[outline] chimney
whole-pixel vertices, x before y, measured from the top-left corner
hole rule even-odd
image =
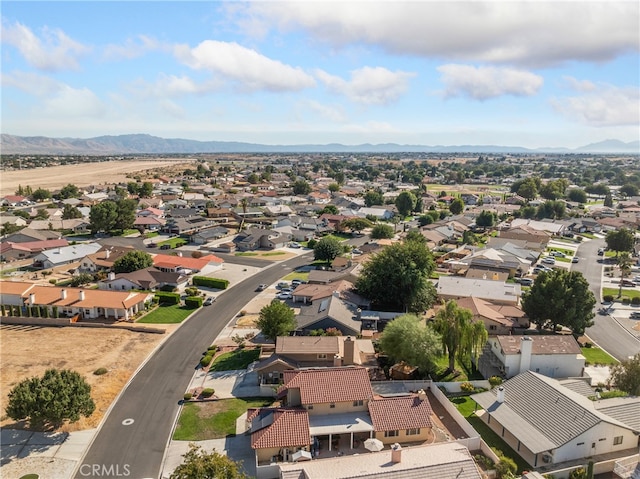
[[[109,259],[110,255],[110,250],[108,249],[106,250],[105,251],[105,259]]]
[[[178,257],[182,257],[182,253],[181,251],[177,251],[176,254]]]
[[[29,303],[32,307],[35,303],[35,295],[34,293],[30,293],[29,296]]]
[[[67,298],[67,291],[65,289],[61,289],[60,294],[61,299],[64,300]]]
[[[400,445],[401,444],[395,443],[391,446],[391,459],[392,463],[396,464],[401,462],[401,453],[402,449]]]
[[[115,280],[115,273],[113,272],[109,272],[108,275],[108,280],[112,281]]]
[[[340,297],[340,292],[338,291],[333,291],[332,293],[333,297],[338,298]]]
[[[497,389],[497,401],[500,403],[504,403],[505,399],[505,390],[503,386],[499,386]]]
[[[426,391],[425,393],[424,389],[420,389],[417,394],[420,401],[422,401],[426,400],[427,396]]]
[[[80,301],[84,301],[85,299],[85,292],[82,290],[80,290],[79,293],[79,299]]]
[[[519,373],[525,372],[530,369],[532,352],[533,340],[529,336],[525,336],[521,339],[520,350],[520,364]]]
[[[349,335],[344,341],[344,365],[351,365],[356,364],[355,351],[355,342]]]
[[[333,362],[333,366],[336,367],[341,367],[342,365],[342,358],[339,354],[335,354],[334,357]]]

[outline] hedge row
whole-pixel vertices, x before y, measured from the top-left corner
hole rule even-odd
[[[190,309],[193,309],[201,307],[203,302],[203,298],[199,296],[190,296],[185,299],[185,306]]]
[[[192,282],[194,286],[202,286],[216,289],[220,289],[225,290],[229,285],[229,281],[224,279],[204,277],[205,276],[193,276]]]
[[[57,306],[53,306],[50,311],[47,306],[29,305],[23,307],[16,305],[0,305],[0,312],[1,316],[14,317],[18,317],[55,318],[59,318],[58,308]]]
[[[160,292],[155,292],[155,296],[160,304],[174,305],[180,303],[180,293]]]

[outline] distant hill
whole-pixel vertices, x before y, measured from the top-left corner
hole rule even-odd
[[[56,154],[65,155],[82,154],[86,155],[175,154],[219,153],[334,153],[419,153],[491,153],[495,154],[518,153],[528,154],[555,153],[613,153],[640,154],[640,141],[626,143],[616,140],[609,140],[584,146],[576,149],[558,148],[546,148],[532,149],[516,146],[484,145],[455,145],[451,146],[401,145],[395,143],[350,145],[335,144],[315,145],[311,144],[299,145],[267,145],[238,142],[202,141],[183,139],[167,139],[145,134],[135,134],[112,136],[103,136],[85,139],[73,138],[26,137],[2,134],[0,141],[0,151],[4,154]]]

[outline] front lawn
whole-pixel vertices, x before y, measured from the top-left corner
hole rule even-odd
[[[299,280],[304,281],[308,281],[309,276],[309,272],[293,272],[281,278],[284,281],[291,281],[296,279]]]
[[[625,297],[629,298],[630,300],[634,297],[640,297],[640,291],[633,289],[628,289],[622,288],[622,297],[618,299],[619,288],[603,288],[602,293],[603,297],[609,295],[614,297],[614,301],[621,301]]]
[[[187,243],[187,241],[179,237],[175,237],[158,243],[158,247],[161,247],[165,245],[169,245],[171,250],[172,249],[188,244]]]
[[[260,255],[258,253],[250,252],[237,252],[233,255],[238,256],[256,256]]]
[[[525,470],[530,470],[531,468],[507,443],[474,413],[476,406],[475,402],[468,396],[452,398],[451,400],[458,410],[467,420],[481,436],[490,447],[500,450],[505,456],[513,459],[517,465],[519,474]]]
[[[272,404],[274,398],[237,398],[197,403],[186,403],[182,410],[173,436],[173,440],[198,441],[225,437],[236,433],[236,420],[251,407],[265,407]]]
[[[614,365],[618,363],[618,361],[603,350],[599,348],[595,347],[582,347],[581,350],[586,359],[587,364],[592,365]]]
[[[260,349],[239,349],[234,351],[222,354],[216,357],[209,369],[211,371],[225,371],[242,369],[246,369],[248,365],[255,361],[259,358],[260,353]]]
[[[178,305],[159,305],[157,308],[147,314],[137,321],[138,323],[161,324],[171,324],[180,323],[187,317],[195,311],[195,309],[191,309]]]
[[[462,365],[456,359],[455,366],[456,372],[445,374],[448,368],[448,356],[441,356],[435,360],[436,365],[435,378],[438,382],[463,382],[471,380],[480,380],[484,379],[479,372],[472,373],[468,371],[468,369]]]

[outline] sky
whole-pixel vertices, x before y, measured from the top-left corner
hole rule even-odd
[[[85,138],[107,135],[142,133],[167,138],[246,142],[273,145],[323,144],[488,145],[574,148],[610,138],[627,142],[640,140],[640,2],[631,1],[364,1],[258,1],[254,2],[124,1],[1,1],[1,132],[10,135]]]

